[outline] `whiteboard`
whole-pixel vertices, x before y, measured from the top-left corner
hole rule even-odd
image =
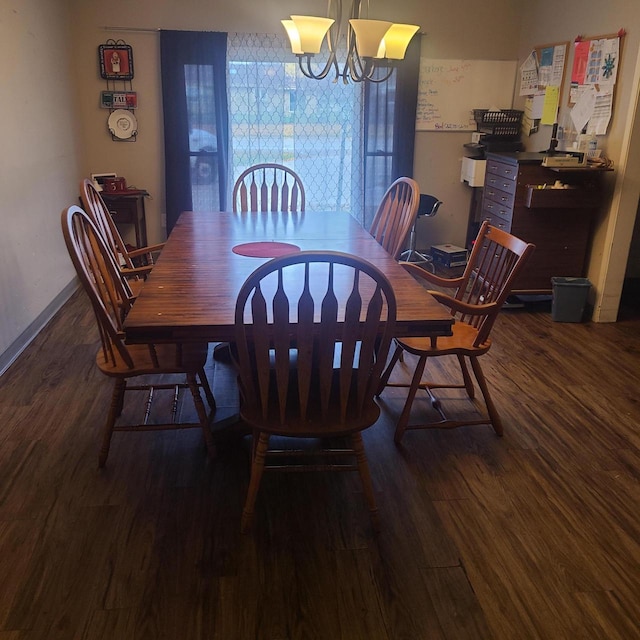
[[[468,60],[430,59],[421,57],[420,64],[418,96],[416,122],[416,130],[429,131],[476,131],[476,126],[473,116],[473,109],[511,109],[514,92],[517,61]]]

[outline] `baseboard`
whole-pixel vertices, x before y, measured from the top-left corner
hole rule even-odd
[[[74,278],[51,302],[39,315],[20,335],[0,356],[0,376],[4,374],[5,372],[21,354],[76,290],[79,286],[79,281]]]

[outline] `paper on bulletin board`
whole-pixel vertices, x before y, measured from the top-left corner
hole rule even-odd
[[[556,121],[559,103],[559,94],[560,88],[557,86],[547,86],[545,90],[543,109],[541,120],[541,125],[553,125]]]
[[[591,86],[583,92],[571,111],[571,119],[576,131],[580,132],[584,129],[593,114],[596,100],[596,92],[595,87]]]
[[[565,62],[566,44],[561,44],[542,48],[539,70],[539,83],[540,87],[555,86],[561,87]]]
[[[525,96],[532,95],[537,91],[539,82],[538,73],[538,64],[535,50],[531,52],[531,53],[520,67],[520,85],[519,96]]]
[[[608,90],[602,90],[597,93],[592,116],[589,122],[589,129],[593,131],[596,135],[605,135],[611,118],[613,106],[613,91]]]

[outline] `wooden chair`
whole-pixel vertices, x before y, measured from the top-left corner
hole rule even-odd
[[[283,165],[271,163],[264,163],[255,165],[243,171],[236,181],[232,194],[233,212],[256,212],[260,211],[283,212],[305,212],[305,191],[301,179],[294,171]]]
[[[209,454],[213,457],[215,449],[208,423],[209,419],[199,391],[202,387],[211,410],[215,410],[215,402],[204,371],[208,350],[208,344],[147,344],[125,345],[123,323],[133,299],[126,279],[122,277],[110,248],[106,244],[102,234],[87,214],[77,206],[71,206],[62,212],[62,230],[69,253],[81,283],[91,302],[97,321],[102,345],[96,357],[96,363],[102,373],[115,379],[111,403],[104,429],[99,458],[99,467],[105,466],[108,455],[113,431],[128,431],[201,427]],[[125,391],[148,391],[145,414],[142,422],[137,424],[116,425],[116,421],[123,411]],[[156,389],[172,389],[171,421],[155,424],[148,422]],[[176,423],[180,389],[190,388],[198,417],[198,422]],[[129,379],[150,374],[186,374],[186,383],[127,385]]]
[[[497,316],[510,291],[514,281],[535,249],[535,245],[526,243],[510,234],[491,226],[485,221],[480,229],[464,273],[461,277],[449,279],[441,278],[411,263],[402,264],[415,277],[438,287],[453,290],[453,296],[437,291],[430,291],[438,301],[450,308],[456,320],[453,326],[453,335],[449,337],[395,339],[395,351],[383,375],[379,393],[387,386],[408,387],[409,391],[395,431],[394,440],[399,443],[407,429],[442,428],[453,428],[465,425],[490,424],[498,435],[502,435],[503,428],[499,415],[493,402],[478,358],[488,352],[491,346],[490,333]],[[475,397],[474,385],[465,358],[468,359],[485,401],[487,414],[480,417],[463,417],[448,419],[438,398],[432,392],[438,389],[464,389],[471,400]],[[427,358],[455,355],[461,368],[463,384],[443,382],[422,381]],[[409,425],[410,412],[418,389],[423,389],[429,394],[432,406],[440,413],[441,420],[425,424]],[[405,351],[419,358],[410,383],[389,383],[390,374]]]
[[[164,247],[164,243],[157,244],[135,249],[129,250],[120,234],[109,210],[101,195],[90,179],[83,179],[80,184],[80,195],[83,206],[102,235],[108,247],[114,256],[122,274],[131,280],[143,280],[151,270],[154,263],[154,254],[159,252]],[[132,288],[136,294],[140,286],[133,283]]]
[[[370,230],[371,235],[382,245],[384,249],[397,260],[406,244],[407,238],[416,220],[420,198],[419,186],[412,178],[402,177],[396,180],[385,193],[374,217]]]
[[[377,421],[380,411],[374,397],[387,356],[395,324],[396,304],[391,284],[378,269],[363,259],[342,253],[308,251],[277,258],[259,267],[247,278],[238,295],[235,314],[236,336],[233,351],[238,368],[241,399],[240,415],[253,430],[251,477],[242,518],[242,529],[245,533],[251,527],[257,493],[264,470],[359,470],[374,529],[378,527],[377,509],[361,432]],[[299,438],[322,438],[345,437],[351,445],[345,448],[316,451],[268,450],[271,435]],[[293,455],[299,459],[308,454],[321,455],[322,459],[351,458],[352,463],[304,465],[265,465],[267,457]]]

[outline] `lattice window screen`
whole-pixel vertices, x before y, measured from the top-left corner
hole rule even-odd
[[[305,187],[308,211],[345,210],[362,222],[363,164],[362,139],[362,85],[335,83],[329,78],[319,81],[305,78],[299,70],[284,36],[261,34],[228,34],[228,94],[230,133],[230,190],[238,175],[248,166],[262,162],[277,162],[290,167],[300,175]]]

